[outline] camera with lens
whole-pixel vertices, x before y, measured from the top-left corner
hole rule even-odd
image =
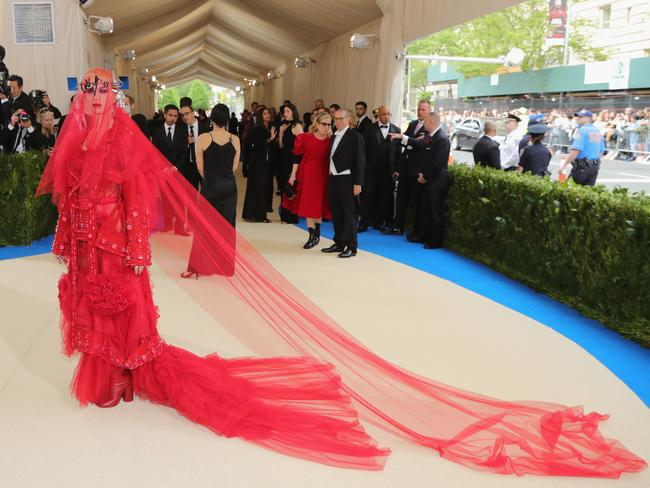
[[[3,61],[6,53],[4,47],[0,45],[0,93],[2,93],[9,98],[11,97],[11,90],[8,85],[9,71]]]
[[[44,101],[44,97],[47,96],[47,92],[44,90],[32,90],[29,95],[30,95],[35,112],[37,112],[46,106]]]
[[[30,116],[29,114],[25,112],[21,112],[19,115],[19,118],[20,122],[25,122],[30,121]]]

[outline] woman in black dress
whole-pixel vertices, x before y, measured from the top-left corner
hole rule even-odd
[[[296,136],[304,132],[299,120],[299,115],[295,106],[291,104],[283,105],[283,118],[279,129],[278,144],[280,149],[277,168],[278,184],[280,191],[284,192],[286,187],[294,164],[298,164],[301,157],[293,154]],[[279,213],[283,223],[298,223],[298,216],[280,205]]]
[[[255,222],[270,222],[266,216],[269,204],[269,183],[273,184],[270,177],[275,147],[274,143],[278,131],[271,125],[272,115],[268,108],[262,106],[258,111],[256,117],[256,125],[248,136],[248,176],[242,218],[248,221]]]
[[[213,131],[199,135],[196,158],[198,171],[203,179],[201,194],[224,218],[234,229],[236,216],[237,192],[236,182],[234,173],[238,166],[240,151],[240,142],[238,137],[229,133],[226,129],[230,115],[229,108],[224,104],[218,104],[213,109],[210,116],[213,124]],[[232,270],[216,269],[214,263],[208,262],[202,257],[206,254],[199,251],[193,246],[190,256],[187,271],[182,273],[180,277],[187,278],[194,276],[216,274],[231,274]],[[232,239],[236,235],[233,230]]]

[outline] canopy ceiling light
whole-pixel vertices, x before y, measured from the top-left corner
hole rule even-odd
[[[96,0],[79,0],[79,4],[81,8],[86,9],[90,7],[95,1]]]
[[[167,89],[166,88],[166,86],[167,85],[164,84],[160,85],[160,88],[163,90]]]
[[[301,57],[303,56],[295,58],[294,64],[296,68],[305,68],[310,65],[315,63],[317,62],[313,59],[308,57]]]
[[[131,49],[127,50],[122,54],[122,56],[126,61],[131,61],[135,60],[136,56],[136,54],[135,50]]]
[[[151,81],[155,83],[157,81],[157,77],[154,75],[151,76]]]
[[[241,91],[241,86],[237,85],[235,88],[235,90],[237,93]]]
[[[358,49],[364,49],[379,42],[378,36],[374,34],[365,34],[355,33],[351,36],[349,44],[351,48]]]
[[[279,75],[276,73],[272,71],[269,71],[266,76],[268,80],[274,80],[279,78]]]
[[[114,29],[114,20],[110,17],[89,16],[84,22],[86,26],[87,25],[90,32],[97,33],[101,35],[112,34]]]

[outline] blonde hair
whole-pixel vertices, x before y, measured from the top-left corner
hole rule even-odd
[[[53,125],[50,129],[46,129],[43,125],[41,128],[42,134],[48,137],[49,137],[55,134],[56,132],[56,127]],[[45,107],[40,110],[39,110],[37,114],[38,118],[38,122],[42,124],[41,120],[43,115],[44,115],[49,112],[53,114],[52,110],[46,107]]]
[[[309,129],[310,133],[315,133],[317,132],[318,124],[326,117],[332,119],[332,118],[329,113],[330,112],[322,112],[318,113],[315,119],[312,123]]]

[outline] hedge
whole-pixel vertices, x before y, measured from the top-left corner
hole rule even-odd
[[[17,245],[27,245],[36,240],[53,233],[56,225],[57,215],[57,209],[52,205],[50,195],[37,198],[34,195],[46,162],[45,156],[39,152],[27,152],[22,154],[0,155],[0,246]]]
[[[452,182],[448,202],[447,247],[571,306],[646,347],[650,347],[650,198],[644,194],[629,194],[626,189],[608,190],[601,186],[589,188],[511,172],[496,171],[488,168],[473,168],[458,165],[451,168]]]

